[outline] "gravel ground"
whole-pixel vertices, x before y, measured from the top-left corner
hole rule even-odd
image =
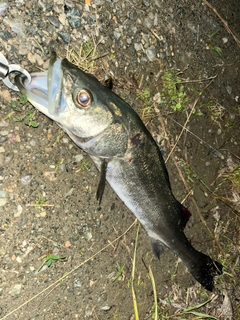
[[[240,3],[232,1],[149,0],[48,1],[0,1],[0,50],[11,63],[19,64],[30,72],[47,69],[49,56],[53,48],[62,57],[66,56],[75,62],[81,60],[83,68],[88,68],[102,81],[106,73],[112,76],[115,91],[138,112],[158,143],[167,162],[174,193],[179,200],[184,202],[193,214],[186,228],[186,234],[195,247],[222,262],[225,267],[224,275],[216,279],[216,290],[212,295],[196,283],[181,261],[166,248],[159,262],[153,257],[145,230],[139,230],[134,284],[140,319],[154,319],[154,314],[158,312],[158,319],[193,319],[193,314],[186,309],[190,307],[201,314],[198,319],[240,319],[239,261],[239,201],[240,181],[239,158],[240,90],[239,80],[240,68]],[[56,124],[35,110],[16,93],[1,85],[0,132],[0,319],[134,319],[131,285],[134,250],[136,242],[137,224],[133,225],[134,217],[108,186],[100,208],[95,197],[99,174],[88,156],[75,146]],[[149,265],[152,271],[156,287],[158,311],[154,311],[154,287],[149,276]],[[53,261],[38,271],[41,265],[49,255],[57,255],[61,258]],[[200,304],[207,301],[199,309],[195,309]],[[187,130],[181,131],[185,123]]]

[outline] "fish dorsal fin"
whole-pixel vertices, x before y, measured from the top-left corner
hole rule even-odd
[[[100,178],[96,195],[97,200],[99,201],[99,204],[100,206],[101,202],[105,187],[106,177],[107,165],[107,161],[105,160],[103,160],[101,165],[100,172]]]

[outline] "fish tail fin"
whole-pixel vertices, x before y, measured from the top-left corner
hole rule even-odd
[[[190,272],[197,281],[207,290],[212,292],[214,287],[214,277],[218,275],[222,274],[222,272],[223,266],[218,262],[213,260],[208,256],[202,253],[198,252],[199,256],[197,263],[195,262],[192,264],[188,264],[188,268]]]

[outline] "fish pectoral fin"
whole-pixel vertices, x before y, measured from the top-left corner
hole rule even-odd
[[[151,246],[153,252],[155,257],[160,260],[160,256],[163,252],[164,250],[164,246],[154,239],[152,238],[150,238]]]
[[[101,203],[102,197],[104,192],[106,179],[107,162],[108,161],[104,160],[103,161],[101,165],[100,172],[100,178],[96,195],[97,200],[99,201],[99,206]]]

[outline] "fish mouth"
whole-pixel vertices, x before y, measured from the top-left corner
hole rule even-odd
[[[62,85],[63,73],[61,65],[62,61],[61,59],[57,58],[56,53],[52,52],[49,63],[49,67],[48,71],[35,73],[31,73],[31,82],[29,82],[26,76],[22,74],[17,75],[15,78],[15,82],[21,93],[26,94],[28,100],[40,111],[51,118],[58,115],[59,113],[64,112],[66,105],[62,92]]]

